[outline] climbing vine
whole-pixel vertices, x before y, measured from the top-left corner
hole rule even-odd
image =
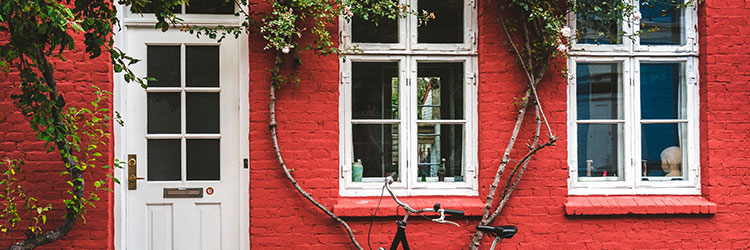
[[[102,158],[101,149],[110,138],[109,127],[113,120],[112,111],[100,104],[109,102],[110,93],[94,87],[87,97],[90,105],[75,107],[68,105],[64,96],[59,90],[54,65],[66,63],[66,54],[76,50],[80,43],[76,42],[82,37],[83,51],[92,59],[105,54],[109,55],[115,72],[122,74],[126,82],[133,82],[143,85],[146,79],[135,75],[128,67],[139,61],[127,55],[113,46],[112,35],[119,24],[114,3],[107,0],[69,1],[50,1],[0,0],[0,34],[3,38],[0,48],[0,69],[4,75],[18,75],[12,81],[14,88],[12,98],[17,109],[26,120],[38,140],[46,142],[43,149],[60,157],[60,165],[61,181],[69,186],[61,200],[64,205],[64,220],[53,229],[44,231],[41,225],[47,223],[46,213],[51,206],[40,204],[24,190],[15,175],[23,169],[22,160],[3,160],[3,175],[0,181],[5,187],[5,193],[0,196],[2,211],[0,232],[22,231],[26,236],[11,242],[7,249],[30,249],[59,240],[70,232],[87,210],[99,199],[97,191],[108,190],[109,183],[118,181],[111,176],[111,169],[120,164],[100,165]],[[94,168],[108,168],[99,180],[84,180],[84,173]],[[161,26],[177,21],[173,15],[165,14],[158,19]],[[142,5],[146,0],[120,0],[119,3],[126,5]],[[25,228],[16,228],[24,218],[31,224]],[[86,182],[94,186],[86,189]]]
[[[111,123],[108,110],[100,108],[94,102],[90,108],[69,109],[58,88],[52,61],[66,62],[65,53],[76,49],[76,37],[82,36],[85,51],[92,59],[108,53],[115,72],[121,74],[126,82],[146,86],[145,81],[154,79],[135,75],[129,67],[140,60],[129,56],[114,46],[112,35],[119,26],[114,2],[106,0],[68,1],[44,1],[5,0],[0,3],[0,32],[8,37],[8,41],[0,45],[0,68],[12,71],[21,77],[16,86],[20,93],[14,96],[16,106],[26,118],[38,139],[49,143],[48,151],[58,153],[70,186],[69,197],[65,199],[65,221],[56,229],[43,232],[33,224],[27,228],[26,238],[12,245],[9,249],[29,249],[58,240],[70,231],[89,203],[97,198],[84,192],[83,172],[96,166],[97,148],[109,135],[102,125]],[[617,28],[623,20],[630,25],[643,25],[637,8],[624,1],[579,0],[575,1],[525,0],[496,0],[505,41],[525,76],[526,92],[517,104],[518,111],[515,125],[489,190],[481,224],[490,225],[499,214],[520,179],[533,155],[556,142],[557,138],[551,129],[536,89],[551,65],[556,65],[555,58],[566,58],[571,42],[583,38],[602,43],[616,43],[620,37],[639,35],[625,34]],[[306,51],[323,56],[356,53],[358,48],[340,48],[327,28],[341,17],[348,21],[355,17],[377,24],[382,21],[416,14],[421,25],[436,17],[432,13],[390,0],[270,0],[270,11],[261,14],[244,8],[253,5],[244,0],[229,0],[241,7],[238,14],[246,19],[238,26],[205,27],[184,25],[172,10],[187,0],[119,0],[116,2],[137,13],[149,9],[157,20],[155,27],[165,31],[173,27],[198,35],[221,40],[228,35],[238,36],[243,32],[256,32],[266,40],[265,49],[274,53],[275,61],[270,73],[270,129],[277,158],[287,178],[302,195],[343,226],[358,249],[362,249],[346,222],[328,210],[300,187],[285,164],[278,142],[275,103],[275,91],[285,82],[299,78],[285,76],[284,63],[300,65],[299,54]],[[529,106],[534,107],[536,129],[525,155],[513,162],[510,157]],[[641,7],[651,3],[671,6],[678,8],[694,4],[694,0],[684,2],[672,0],[642,0]],[[3,164],[11,174],[5,176],[6,184],[13,181],[13,175],[21,164],[11,160]],[[501,177],[510,161],[514,164],[502,192],[498,192]],[[589,21],[573,30],[568,24],[567,18],[572,15]],[[476,249],[481,241],[482,233],[477,231],[469,247]],[[37,214],[42,215],[47,205],[32,204],[25,209],[43,209]],[[107,94],[95,89],[95,100],[102,101]],[[15,213],[6,213],[4,219],[14,225]],[[96,189],[106,186],[106,180],[92,182]],[[42,216],[34,216],[34,223],[47,220]],[[27,196],[16,196],[23,200],[33,201]],[[499,201],[495,202],[496,193],[501,193]],[[81,138],[96,138],[92,142]]]
[[[634,5],[624,1],[602,1],[590,0],[568,1],[528,0],[506,0],[497,2],[499,18],[506,44],[526,77],[527,90],[518,103],[514,103],[518,109],[515,125],[498,167],[493,181],[489,188],[480,225],[488,225],[496,219],[511,196],[533,156],[546,147],[555,145],[558,138],[551,129],[536,89],[551,65],[555,64],[555,58],[566,59],[572,42],[581,39],[588,39],[596,43],[618,43],[622,37],[638,36],[643,32],[656,31],[657,27],[648,27],[641,21],[642,15]],[[273,1],[273,12],[264,17],[260,30],[267,42],[266,49],[276,50],[276,59],[272,72],[270,95],[270,127],[276,155],[287,177],[300,193],[345,227],[355,247],[361,248],[347,224],[317,202],[297,184],[283,160],[277,138],[275,112],[275,89],[286,79],[281,74],[284,56],[299,47],[305,23],[297,18],[313,17],[313,38],[311,43],[301,48],[325,55],[350,52],[334,47],[322,21],[332,22],[337,15],[341,15],[348,21],[356,14],[377,24],[378,18],[397,18],[410,14],[419,15],[420,24],[436,16],[426,11],[410,10],[410,6],[398,5],[391,1],[346,1],[339,3],[322,2],[324,8],[306,8],[297,1]],[[526,152],[521,158],[513,160],[510,156],[516,142],[529,106],[534,106],[536,128]],[[694,0],[684,2],[673,0],[641,0],[641,8],[651,8],[657,5],[681,8],[695,4]],[[500,193],[499,201],[495,202],[502,176],[506,173],[506,167],[513,161],[515,162]],[[477,231],[471,239],[470,249],[478,249],[484,233]],[[618,27],[624,22],[628,25],[639,25],[642,29],[634,33],[627,33]],[[585,21],[573,31],[568,21],[572,16]],[[357,3],[372,4],[361,8]],[[567,73],[565,67],[560,72],[564,77]],[[328,10],[324,14],[318,13],[320,9]]]

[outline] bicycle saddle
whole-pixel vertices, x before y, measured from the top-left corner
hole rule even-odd
[[[496,237],[507,238],[511,238],[515,235],[518,230],[516,226],[509,225],[507,226],[490,226],[478,225],[476,228],[477,230],[489,233],[491,236]]]

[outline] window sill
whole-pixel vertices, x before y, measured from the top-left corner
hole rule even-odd
[[[567,201],[564,205],[565,215],[616,215],[639,214],[715,214],[717,211],[717,204],[709,201],[700,196],[569,196]]]
[[[464,211],[465,216],[481,216],[484,204],[479,197],[433,196],[420,196],[418,197],[398,197],[401,201],[416,209],[431,207],[436,203],[440,203],[442,208],[460,210]],[[380,197],[347,197],[339,198],[333,208],[333,210],[337,215],[345,217],[367,217],[372,216],[378,204]],[[383,196],[382,201],[376,215],[380,217],[387,216],[395,216],[398,206],[390,196]],[[404,213],[403,209],[399,209],[398,214],[403,215]]]

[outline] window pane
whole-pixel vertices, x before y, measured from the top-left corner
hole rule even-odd
[[[576,27],[578,34],[578,43],[589,44],[621,44],[620,33],[620,21],[618,20],[621,15],[619,11],[612,11],[616,8],[610,2],[597,0],[576,0],[579,11],[576,16]],[[594,6],[600,7],[601,11],[594,11]]]
[[[625,178],[621,173],[623,165],[623,149],[622,138],[623,128],[622,124],[578,124],[577,133],[578,131],[578,154],[577,158],[578,162],[578,181],[621,181]]]
[[[144,3],[144,5],[141,9],[141,13],[154,13],[157,7],[158,7],[155,3],[155,1],[151,1]],[[177,5],[171,7],[170,9],[173,13],[178,14],[182,13],[181,12],[181,4],[177,4]],[[131,5],[131,12],[137,12],[132,9],[134,9]],[[163,3],[167,3],[171,1],[163,1]]]
[[[463,153],[463,124],[420,124],[418,127],[418,157],[419,162],[417,180],[420,182],[464,182]]]
[[[195,140],[187,140],[186,150],[187,148],[187,180],[220,180],[220,140],[216,139],[207,140],[203,139],[199,139]]]
[[[219,116],[220,112],[219,93],[186,93],[186,127],[187,133],[219,133],[219,127],[220,121]]]
[[[641,147],[642,159],[641,166],[644,170],[645,176],[653,177],[660,176],[673,177],[668,180],[682,180],[686,175],[686,164],[682,164],[687,159],[686,156],[687,141],[687,124],[684,123],[680,124],[646,124],[642,125],[642,143]]]
[[[235,5],[233,0],[194,0],[187,3],[186,10],[186,14],[234,14],[234,7]]]
[[[464,68],[463,63],[420,63],[418,65],[418,77],[417,81],[418,85],[417,95],[418,119],[427,120],[452,119],[463,119],[464,99]]]
[[[151,134],[158,133],[180,133],[180,93],[147,93],[147,133]]]
[[[147,168],[148,166],[147,177],[148,181],[158,181],[181,180],[181,147],[180,140],[147,140]]]
[[[620,63],[592,64],[594,63],[579,63],[576,67],[577,115],[577,120],[598,119],[623,119],[623,98],[622,75]]]
[[[385,19],[377,20],[377,24],[369,20],[365,20],[358,16],[353,16],[351,21],[352,23],[352,42],[357,43],[399,43],[398,20],[390,19]]]
[[[686,102],[686,87],[683,82],[680,63],[649,63],[640,65],[641,74],[640,78],[641,114],[641,119],[687,119],[686,112],[687,107]]]
[[[418,43],[464,43],[464,0],[443,0],[439,1],[431,0],[418,0],[418,8],[434,14],[436,18],[429,21],[426,25],[422,25],[418,27]]]
[[[352,173],[354,182],[360,181],[364,178],[373,177],[384,177],[389,175],[390,173],[399,171],[399,134],[398,130],[399,128],[397,124],[374,124],[362,125],[357,124],[352,125],[353,159],[354,163]],[[361,163],[362,170],[358,170],[357,162]],[[374,181],[382,182],[383,178],[378,178]]]
[[[640,11],[642,15],[641,28],[643,32],[640,36],[640,43],[644,45],[680,45],[684,44],[684,28],[683,30],[684,17],[682,13],[684,8],[676,8],[682,1],[673,0],[645,1],[640,2]]]
[[[352,62],[352,119],[399,119],[398,113],[399,97],[398,62]]]
[[[148,87],[180,87],[180,62],[181,58],[180,53],[180,46],[155,46],[149,45],[147,48],[147,76],[156,78],[156,81],[148,81]]]
[[[219,46],[186,46],[186,87],[219,87]]]

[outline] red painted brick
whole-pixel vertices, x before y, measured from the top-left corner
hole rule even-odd
[[[744,249],[750,245],[750,228],[741,222],[750,215],[750,191],[748,178],[750,166],[750,121],[750,74],[750,27],[747,20],[750,10],[743,1],[706,1],[699,7],[700,77],[700,158],[703,201],[660,196],[644,202],[637,197],[592,197],[582,200],[567,196],[566,82],[557,73],[562,62],[556,61],[558,69],[550,70],[539,88],[552,128],[561,139],[556,147],[546,149],[532,161],[526,174],[496,224],[515,224],[521,229],[517,235],[503,243],[504,249],[624,249],[643,248],[666,249]],[[275,160],[268,131],[268,70],[273,62],[271,54],[263,50],[264,42],[258,34],[251,34],[249,46],[250,154],[250,239],[253,249],[352,249],[341,227],[303,199],[285,180]],[[325,57],[303,54],[300,87],[284,86],[279,93],[278,111],[280,143],[290,167],[298,169],[294,175],[320,202],[338,212],[345,199],[338,196],[338,96],[338,59],[334,56]],[[477,1],[479,16],[478,52],[479,176],[480,195],[468,205],[454,199],[456,206],[479,210],[513,125],[513,98],[523,95],[523,77],[504,44],[494,1]],[[41,175],[24,178],[35,187],[29,190],[53,204],[59,204],[58,195],[65,191],[66,185],[43,182],[41,178],[54,178],[60,167],[57,156],[43,154],[42,143],[27,142],[34,137],[26,121],[17,113],[9,96],[16,91],[18,76],[0,71],[0,157],[27,157],[27,171],[38,171]],[[111,74],[106,57],[90,60],[81,50],[67,54],[68,63],[55,62],[61,90],[72,105],[87,103],[86,86],[95,83],[104,89],[112,90]],[[96,208],[89,209],[90,224],[79,224],[67,238],[43,249],[113,249],[113,199],[109,193]],[[459,220],[461,228],[445,227],[415,218],[406,231],[414,249],[466,249],[469,235],[479,218],[466,217]],[[395,231],[393,216],[375,218],[371,241],[379,246],[388,245]],[[361,244],[366,242],[369,218],[347,218]],[[255,11],[269,10],[267,1],[253,0]],[[519,142],[526,142],[533,127],[529,122],[524,128]],[[354,214],[366,215],[370,208],[349,205]],[[524,143],[518,143],[512,158],[519,158]],[[625,215],[649,213],[682,215]],[[328,29],[337,35],[335,23]],[[485,249],[491,243],[486,238],[483,242]],[[596,216],[575,216],[585,214],[600,214]],[[392,215],[392,208],[382,213]],[[58,218],[47,224],[60,223]],[[105,155],[113,155],[110,147]],[[664,239],[665,232],[669,233],[669,240]]]

